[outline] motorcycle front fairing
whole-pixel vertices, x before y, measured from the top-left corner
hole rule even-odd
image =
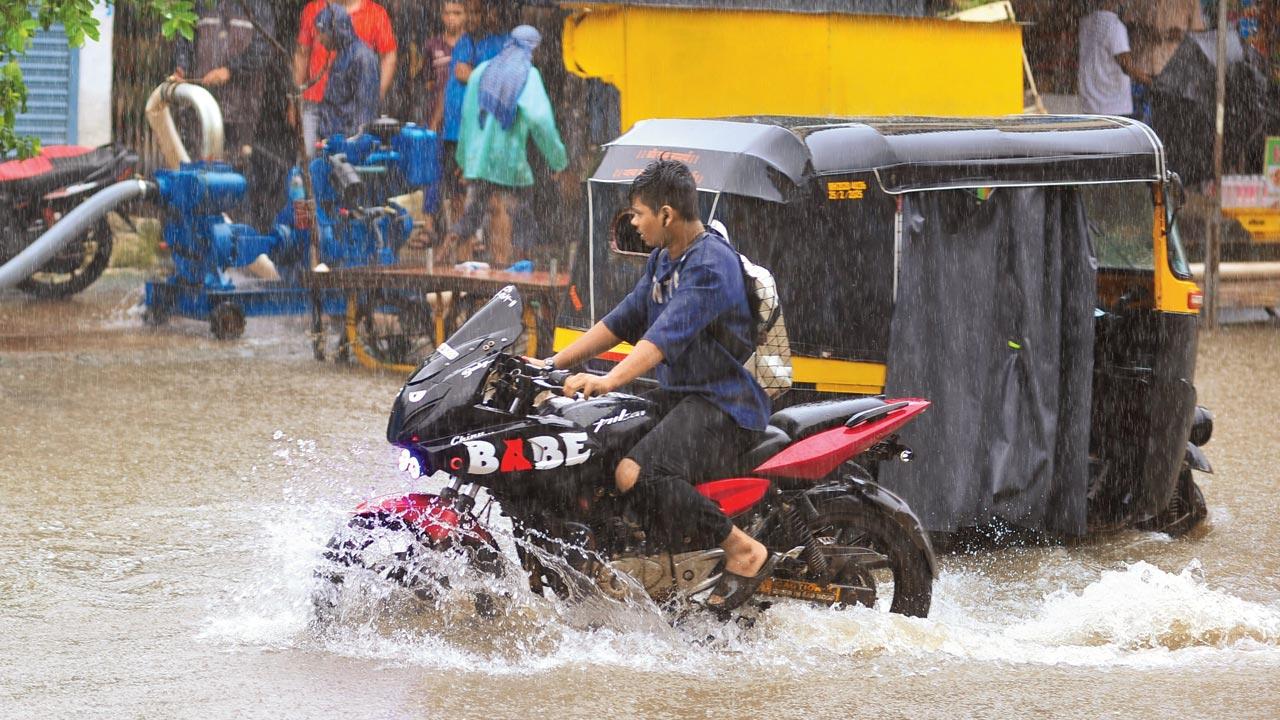
[[[522,299],[516,287],[508,286],[500,291],[427,358],[397,395],[388,423],[387,438],[393,445],[409,448],[424,440],[451,436],[475,425],[468,416],[479,400],[489,369],[498,356],[516,341],[522,326]]]

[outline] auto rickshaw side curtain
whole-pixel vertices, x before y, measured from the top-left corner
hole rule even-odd
[[[917,452],[911,464],[894,463],[883,468],[881,480],[910,504],[929,531],[949,531],[1001,521],[1032,530],[1075,535],[1085,533],[1095,293],[1095,271],[1083,205],[1074,188],[999,188],[984,202],[968,191],[940,191],[910,194],[905,199],[899,281],[891,330],[886,391],[890,396],[922,396],[934,402],[929,411],[902,433],[902,441]]]

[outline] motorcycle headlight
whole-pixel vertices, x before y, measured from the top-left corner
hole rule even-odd
[[[415,479],[420,477],[424,474],[422,461],[409,449],[402,449],[398,459],[398,470],[409,473]]]

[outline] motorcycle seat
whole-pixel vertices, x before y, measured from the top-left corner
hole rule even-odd
[[[792,438],[779,428],[770,425],[766,428],[761,438],[754,447],[743,456],[742,463],[739,473],[747,473],[780,451],[792,442]]]
[[[56,189],[82,181],[115,162],[119,149],[109,145],[96,148],[73,146],[47,146],[42,148],[40,155],[24,160],[12,160],[0,162],[0,191],[14,197],[38,198]]]
[[[854,414],[881,407],[885,404],[881,398],[873,397],[866,397],[819,402],[797,405],[774,412],[769,421],[769,425],[782,431],[794,442],[818,433],[841,425]]]

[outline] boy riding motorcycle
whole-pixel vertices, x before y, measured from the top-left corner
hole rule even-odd
[[[725,551],[723,575],[706,602],[712,607],[729,611],[745,602],[770,574],[777,560],[762,544],[732,524],[715,503],[698,493],[692,484],[716,477],[754,444],[767,425],[771,407],[767,395],[743,365],[716,337],[730,336],[739,345],[752,347],[753,321],[738,255],[725,239],[704,226],[699,218],[697,186],[689,168],[679,161],[664,159],[651,163],[632,183],[630,195],[632,223],[652,252],[644,274],[629,295],[589,331],[546,362],[556,367],[573,367],[625,341],[634,344],[634,350],[605,376],[581,373],[567,378],[564,394],[591,397],[616,390],[656,367],[660,388],[646,395],[658,404],[662,420],[630,450],[614,471],[617,491],[630,495],[648,531],[677,542],[701,546],[717,545]]]

